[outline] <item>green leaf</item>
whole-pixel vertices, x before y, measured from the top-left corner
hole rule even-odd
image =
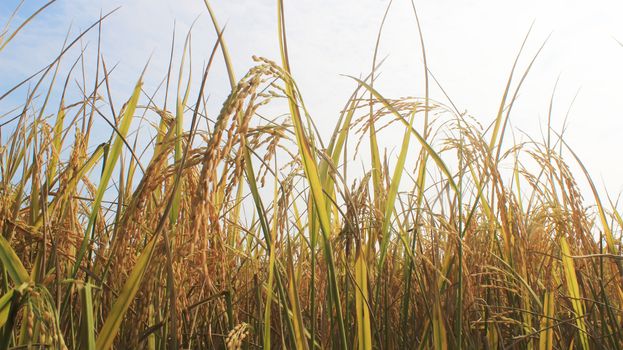
[[[88,283],[84,285],[81,291],[82,297],[82,314],[83,320],[82,329],[83,335],[81,339],[82,345],[81,343],[82,349],[94,350],[96,349],[95,340],[95,328],[93,311],[92,290],[92,285]]]
[[[157,242],[157,236],[154,236],[144,249],[114,304],[99,333],[95,345],[95,349],[102,350],[110,349],[117,334],[126,312],[133,301],[140,286],[140,283],[147,268]]]
[[[5,294],[0,298],[0,327],[4,326],[4,325],[7,321],[9,314],[13,298],[14,290],[12,289]]]
[[[4,267],[17,286],[30,281],[30,277],[27,271],[19,258],[8,242],[4,237],[0,235],[0,259]]]
[[[88,246],[89,236],[99,212],[103,198],[114,169],[121,153],[125,138],[129,130],[141,91],[142,79],[139,79],[130,98],[125,107],[120,118],[119,127],[115,130],[116,136],[109,150],[104,168],[93,203],[85,235],[81,245],[80,250],[76,258],[76,262],[73,269],[72,276],[75,276],[79,268],[82,259]]]

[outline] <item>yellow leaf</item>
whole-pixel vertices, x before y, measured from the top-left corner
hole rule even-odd
[[[574,311],[576,315],[576,324],[578,328],[581,343],[584,350],[590,349],[586,330],[587,330],[584,320],[584,309],[576,274],[574,264],[568,244],[565,238],[561,237],[562,262],[568,291]]]

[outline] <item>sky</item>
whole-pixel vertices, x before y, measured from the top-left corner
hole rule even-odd
[[[623,190],[623,167],[619,154],[623,147],[623,48],[616,40],[623,41],[623,26],[620,21],[623,5],[621,1],[535,0],[518,1],[478,0],[415,1],[424,38],[429,67],[457,107],[486,124],[494,119],[513,61],[530,26],[534,24],[518,68],[523,71],[540,46],[549,38],[523,86],[511,119],[514,128],[540,140],[546,122],[549,104],[555,83],[559,79],[554,102],[552,126],[559,131],[576,93],[577,97],[569,115],[566,140],[583,161],[599,187],[616,195]],[[103,23],[102,52],[109,66],[118,65],[111,79],[117,100],[125,100],[149,58],[146,86],[155,87],[166,72],[173,28],[176,32],[177,60],[186,34],[195,20],[192,32],[193,65],[197,72],[207,59],[216,38],[202,0],[58,0],[21,33],[0,56],[0,93],[52,61],[59,52],[68,29],[72,37],[98,19],[101,14],[121,7]],[[389,1],[382,0],[285,0],[288,43],[293,75],[302,91],[306,104],[324,136],[328,138],[340,111],[355,85],[346,75],[359,76],[369,74],[378,28]],[[376,86],[385,97],[424,96],[423,64],[416,23],[410,0],[393,0],[381,39],[379,57],[387,57]],[[237,75],[241,77],[252,64],[252,54],[279,61],[276,25],[276,1],[258,0],[224,0],[211,2],[225,31],[224,37],[231,52]],[[224,64],[219,60],[216,64],[208,87],[211,101],[220,105],[228,93]],[[4,22],[19,0],[3,0],[0,4],[0,24]],[[40,1],[26,0],[20,13],[21,19],[41,5]],[[388,149],[399,147],[400,137],[389,134],[381,140]],[[93,51],[98,43],[95,32],[81,43]],[[446,101],[440,89],[432,86],[431,98]],[[4,109],[24,96],[17,94],[0,106]],[[528,139],[517,132],[518,141]]]

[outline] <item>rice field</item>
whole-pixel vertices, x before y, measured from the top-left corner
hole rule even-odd
[[[135,72],[133,92],[122,101],[113,100],[109,80],[113,69],[96,56],[95,81],[81,85],[81,59],[66,62],[65,53],[79,49],[80,35],[68,39],[57,58],[41,71],[1,95],[0,101],[28,84],[28,92],[18,109],[0,111],[0,262],[0,349],[585,349],[623,349],[623,217],[616,207],[616,196],[600,196],[590,176],[559,130],[550,129],[526,142],[514,143],[509,121],[523,81],[539,54],[520,51],[517,57],[529,56],[528,66],[513,65],[496,114],[492,120],[475,120],[450,104],[429,99],[429,89],[436,81],[426,68],[426,51],[421,52],[424,64],[423,97],[393,98],[374,88],[380,59],[361,77],[349,77],[355,87],[340,114],[321,120],[335,125],[329,139],[321,136],[291,73],[283,1],[277,0],[279,57],[254,57],[255,66],[243,76],[236,76],[222,29],[208,0],[204,1],[217,37],[203,70],[172,79],[171,70],[183,70],[184,64],[171,61],[168,71]],[[219,112],[206,109],[213,61],[224,61],[230,85]],[[37,17],[37,11],[23,23],[9,21],[0,36],[0,53],[18,39],[20,30]],[[143,89],[144,74],[162,75],[164,83],[158,92]],[[92,128],[95,120],[107,120],[106,141],[100,144],[102,130]],[[399,131],[400,139],[381,137],[388,127]],[[107,15],[82,32],[98,31]],[[67,77],[56,74],[64,63],[72,67]],[[191,50],[186,46],[175,55],[191,59]],[[62,95],[59,105],[49,102],[54,94]],[[578,182],[590,183],[582,192]]]

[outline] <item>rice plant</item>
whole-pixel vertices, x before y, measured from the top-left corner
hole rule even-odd
[[[0,95],[0,101],[29,83],[28,93],[18,109],[1,111],[0,188],[0,349],[52,348],[57,349],[271,349],[410,349],[594,349],[623,347],[623,298],[622,217],[611,197],[601,198],[583,164],[564,140],[563,133],[548,129],[545,137],[516,144],[508,142],[513,131],[508,123],[519,88],[539,53],[523,69],[515,62],[493,120],[478,121],[449,105],[428,98],[429,85],[436,81],[426,67],[426,51],[422,49],[425,94],[421,97],[392,98],[377,90],[374,83],[381,61],[374,58],[373,69],[366,77],[351,77],[354,88],[341,113],[330,120],[335,125],[332,137],[323,139],[290,70],[283,0],[277,0],[279,58],[254,57],[255,65],[244,76],[236,78],[223,33],[209,1],[204,1],[218,39],[200,74],[180,74],[179,81],[172,81],[173,60],[167,72],[136,72],[134,92],[124,101],[113,101],[109,77],[115,73],[98,50],[93,84],[75,85],[83,56],[66,63],[66,53],[75,51],[82,36],[103,26],[108,14],[65,44],[57,58],[41,71]],[[209,111],[205,105],[212,63],[223,59],[231,85],[220,111]],[[22,23],[7,23],[0,37],[0,52],[20,37],[18,32],[53,0]],[[161,74],[165,79],[157,91],[144,90],[144,74]],[[95,119],[108,121],[107,140],[100,144],[93,127]],[[402,139],[395,145],[378,137],[388,128],[401,131]],[[359,147],[370,147],[365,170],[358,170]],[[191,54],[188,45],[184,45],[180,73]],[[581,193],[577,181],[589,181],[591,192]],[[72,67],[66,77],[57,75],[63,63]],[[52,106],[50,96],[61,93],[60,104]],[[175,96],[175,106],[167,105],[167,96]]]

